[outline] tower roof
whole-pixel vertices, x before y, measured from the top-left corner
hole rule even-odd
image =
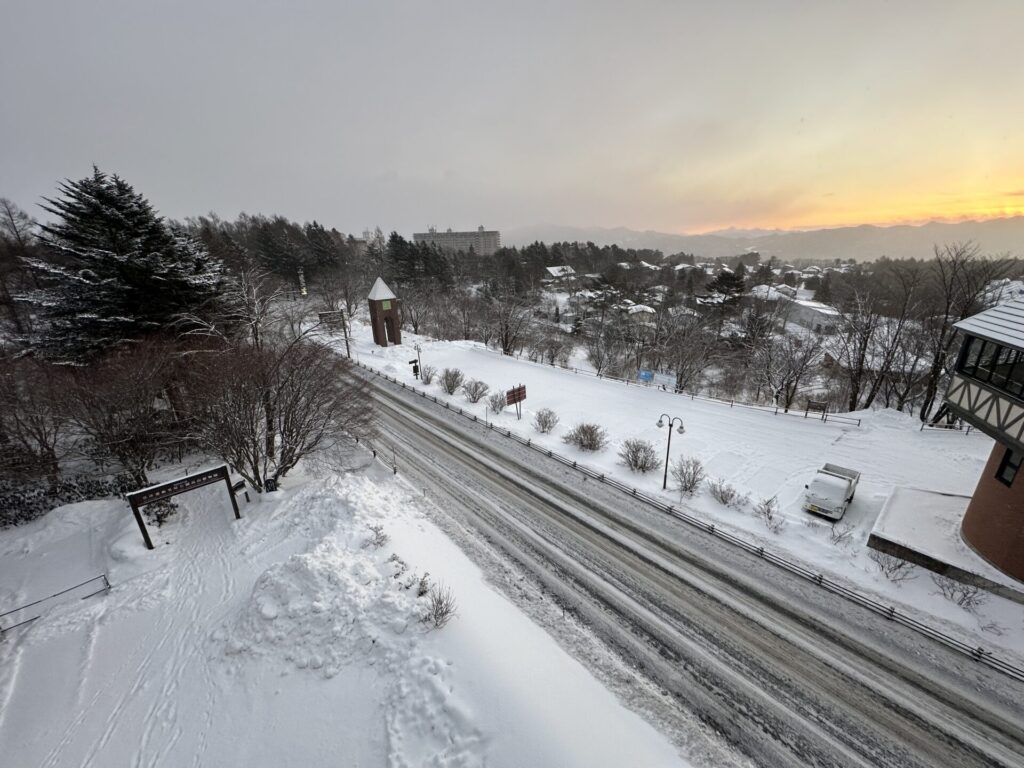
[[[368,300],[388,300],[397,298],[391,289],[386,284],[381,277],[378,277],[374,283],[367,297]]]

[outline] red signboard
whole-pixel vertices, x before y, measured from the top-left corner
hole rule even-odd
[[[506,403],[508,406],[524,401],[526,398],[526,389],[524,384],[511,389],[506,392]]]

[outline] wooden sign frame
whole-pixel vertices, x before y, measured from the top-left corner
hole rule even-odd
[[[228,466],[226,464],[192,475],[158,484],[144,489],[126,494],[125,498],[129,503],[148,550],[154,549],[153,544],[141,514],[141,507],[154,502],[164,500],[183,493],[223,481],[228,491],[236,520],[241,518],[234,488],[231,483]]]

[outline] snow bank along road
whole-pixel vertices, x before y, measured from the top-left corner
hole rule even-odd
[[[672,697],[682,720],[697,715],[758,764],[834,766],[1024,766],[1024,686],[864,609],[831,596],[737,548],[682,525],[479,426],[457,423],[449,412],[370,375],[377,392],[382,434],[397,447],[399,473],[434,496],[441,506],[536,577],[553,596]]]

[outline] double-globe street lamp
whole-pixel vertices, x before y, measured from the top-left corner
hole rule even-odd
[[[663,480],[663,490],[667,490],[667,476],[669,467],[671,443],[672,429],[673,425],[678,422],[677,432],[681,435],[685,433],[685,429],[683,421],[680,417],[670,417],[667,413],[663,413],[659,418],[656,426],[661,429],[665,424],[664,419],[668,419],[668,435],[664,475]]]

